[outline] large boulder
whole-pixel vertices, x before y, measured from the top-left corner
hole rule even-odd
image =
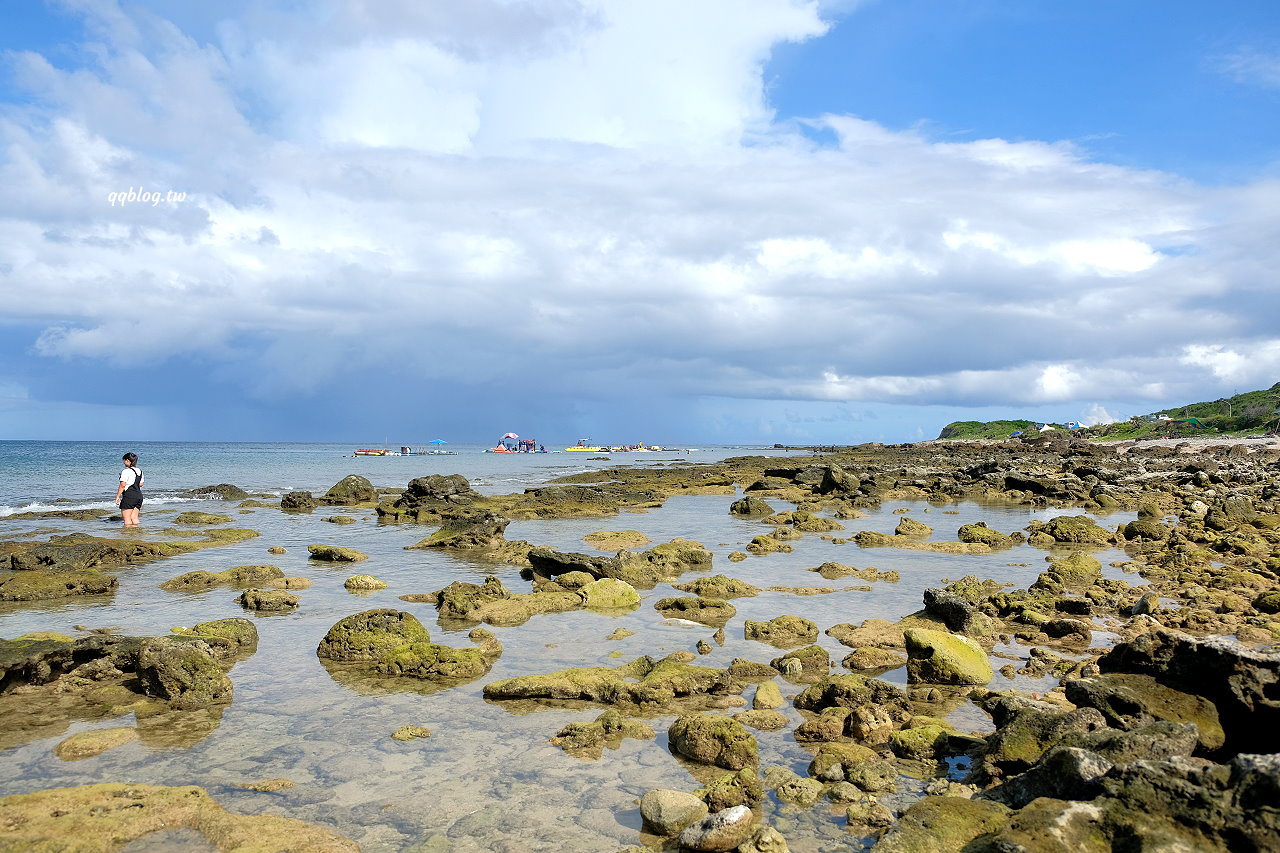
[[[190,494],[195,497],[210,498],[217,498],[227,501],[238,501],[250,498],[249,493],[237,486],[225,483],[221,484],[199,487],[191,490]]]
[[[1280,752],[1280,652],[1254,650],[1234,640],[1222,637],[1197,638],[1167,630],[1155,630],[1119,644],[1099,660],[1103,673],[1132,673],[1148,675],[1165,686],[1208,699],[1216,708],[1225,735],[1224,752],[1229,755],[1238,752]]]
[[[27,571],[0,578],[0,601],[13,601],[17,602],[49,600],[82,595],[96,595],[113,593],[119,585],[116,576],[97,571]]]
[[[755,517],[771,515],[775,510],[763,499],[752,495],[747,495],[730,505],[729,514],[746,517]]]
[[[919,628],[908,628],[903,632],[908,654],[908,673],[910,681],[936,684],[985,685],[994,677],[994,671],[986,653],[979,645],[966,637],[948,633]]]
[[[1215,706],[1207,699],[1164,686],[1149,675],[1113,673],[1089,678],[1070,680],[1065,683],[1067,699],[1077,706],[1097,708],[1112,727],[1130,731],[1160,720],[1176,723],[1195,723],[1200,747],[1204,752],[1213,752],[1225,743],[1225,735]]]

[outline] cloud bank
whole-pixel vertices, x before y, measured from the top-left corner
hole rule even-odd
[[[818,3],[787,0],[628,3],[621,0],[503,0],[423,4],[406,1],[229,6],[228,18],[174,16],[163,4],[70,3],[88,34],[69,59],[19,51],[7,58],[27,97],[0,112],[0,279],[9,327],[29,336],[29,359],[96,362],[122,373],[181,360],[205,365],[203,381],[252,401],[305,400],[357,385],[367,390],[430,377],[479,399],[504,393],[518,376],[520,399],[569,410],[586,400],[611,401],[644,422],[648,399],[1010,406],[1168,400],[1272,384],[1280,370],[1280,298],[1269,277],[1280,261],[1276,181],[1213,189],[1167,174],[1099,163],[1069,143],[991,139],[949,143],[842,114],[778,122],[769,107],[763,69],[777,44],[820,38],[830,25]],[[108,195],[132,189],[186,193],[179,203],[109,205]]]

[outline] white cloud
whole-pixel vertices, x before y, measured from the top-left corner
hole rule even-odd
[[[1265,325],[1277,306],[1266,276],[1276,260],[1274,185],[1207,191],[1172,176],[1091,162],[1071,145],[998,140],[942,144],[851,116],[814,117],[840,141],[827,150],[772,122],[761,71],[772,47],[825,32],[819,4],[797,0],[637,4],[615,0],[417,4],[401,1],[293,9],[243,13],[205,43],[162,18],[108,5],[94,18],[102,46],[74,71],[25,53],[18,64],[39,105],[10,108],[1,126],[0,281],[9,318],[41,328],[34,347],[42,357],[101,359],[130,366],[197,354],[222,375],[262,396],[316,391],[386,370],[418,376],[447,363],[478,382],[502,383],[517,365],[530,392],[586,394],[650,390],[693,398],[1042,404],[1169,395],[1200,383],[1259,378],[1280,361]],[[138,185],[188,192],[182,204],[109,207],[106,193]]]
[[[1280,90],[1280,54],[1250,47],[1245,47],[1235,51],[1215,58],[1213,65],[1221,72],[1240,82]]]

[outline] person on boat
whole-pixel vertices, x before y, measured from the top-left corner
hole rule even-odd
[[[137,466],[137,454],[127,451],[122,458],[125,466],[121,473],[116,496],[114,502],[120,507],[125,527],[139,527],[139,512],[143,502],[141,487],[144,480],[142,471]]]

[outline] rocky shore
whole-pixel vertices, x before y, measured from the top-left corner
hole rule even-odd
[[[323,495],[289,492],[277,511],[296,515],[345,508],[386,525],[426,527],[406,552],[447,553],[488,576],[397,593],[406,606],[432,607],[443,630],[466,629],[471,646],[435,642],[420,618],[401,608],[353,608],[326,631],[314,654],[335,679],[374,678],[450,689],[474,682],[489,702],[524,712],[541,708],[582,708],[582,719],[545,736],[575,761],[604,761],[627,741],[662,739],[691,774],[688,788],[653,788],[636,798],[642,825],[628,850],[773,851],[820,849],[779,815],[839,813],[849,845],[896,853],[1280,849],[1280,504],[1280,449],[1264,442],[1097,445],[1046,433],[1019,441],[869,445],[808,457],[740,457],[717,464],[603,468],[518,494],[483,496],[460,475],[417,477],[402,488],[380,488],[352,474]],[[60,745],[60,756],[95,755],[137,738],[180,748],[209,735],[234,697],[234,664],[255,653],[259,638],[252,622],[230,615],[161,637],[32,634],[0,642],[0,748],[26,742],[74,721],[135,714],[136,727]],[[117,849],[163,825],[189,827],[219,850],[244,850],[252,819],[226,813],[200,789],[112,786],[105,784],[0,797],[0,849]],[[808,537],[832,544],[840,555],[896,552],[990,557],[988,570],[925,589],[917,611],[895,621],[873,618],[818,624],[802,606],[734,627],[745,642],[778,650],[766,662],[738,656],[720,666],[698,661],[737,639],[725,635],[742,602],[770,591],[789,598],[857,596],[899,581],[899,575],[831,560],[815,566],[813,586],[752,584],[733,575],[741,560],[774,560]],[[189,512],[158,542],[97,538],[82,533],[0,543],[0,599],[14,604],[109,594],[128,579],[120,569],[249,539],[255,531],[219,527],[231,517]],[[608,666],[592,665],[497,678],[491,673],[522,626],[553,614],[578,613],[638,613],[705,628],[694,648],[663,655],[639,649]],[[600,518],[661,508],[675,496],[724,496],[724,511],[759,530],[721,565],[711,545],[682,537],[655,544],[635,529],[592,539],[622,548],[612,555],[579,553],[506,537],[514,520]],[[181,573],[163,583],[163,595],[239,589],[238,608],[260,616],[306,608],[308,580],[265,564]],[[963,503],[1062,509],[1011,531],[976,522],[947,527],[945,509]],[[320,827],[292,830],[280,822],[260,830],[280,833],[277,849],[355,849],[351,842]],[[1026,588],[1009,586],[1000,569],[1013,548],[1039,548],[1045,567]],[[903,513],[892,532],[857,529],[864,516],[903,501],[934,509],[926,522]],[[317,542],[308,560],[330,573],[367,557],[358,549]],[[808,767],[765,763],[769,740],[799,744]],[[998,674],[1049,680],[1035,692],[990,688]],[[350,594],[384,589],[385,580],[345,569]],[[958,727],[968,708],[989,717],[988,728]],[[449,737],[414,725],[401,740]],[[1105,566],[1094,554],[1122,551],[1126,558]],[[71,833],[72,847],[53,847],[56,832]]]

